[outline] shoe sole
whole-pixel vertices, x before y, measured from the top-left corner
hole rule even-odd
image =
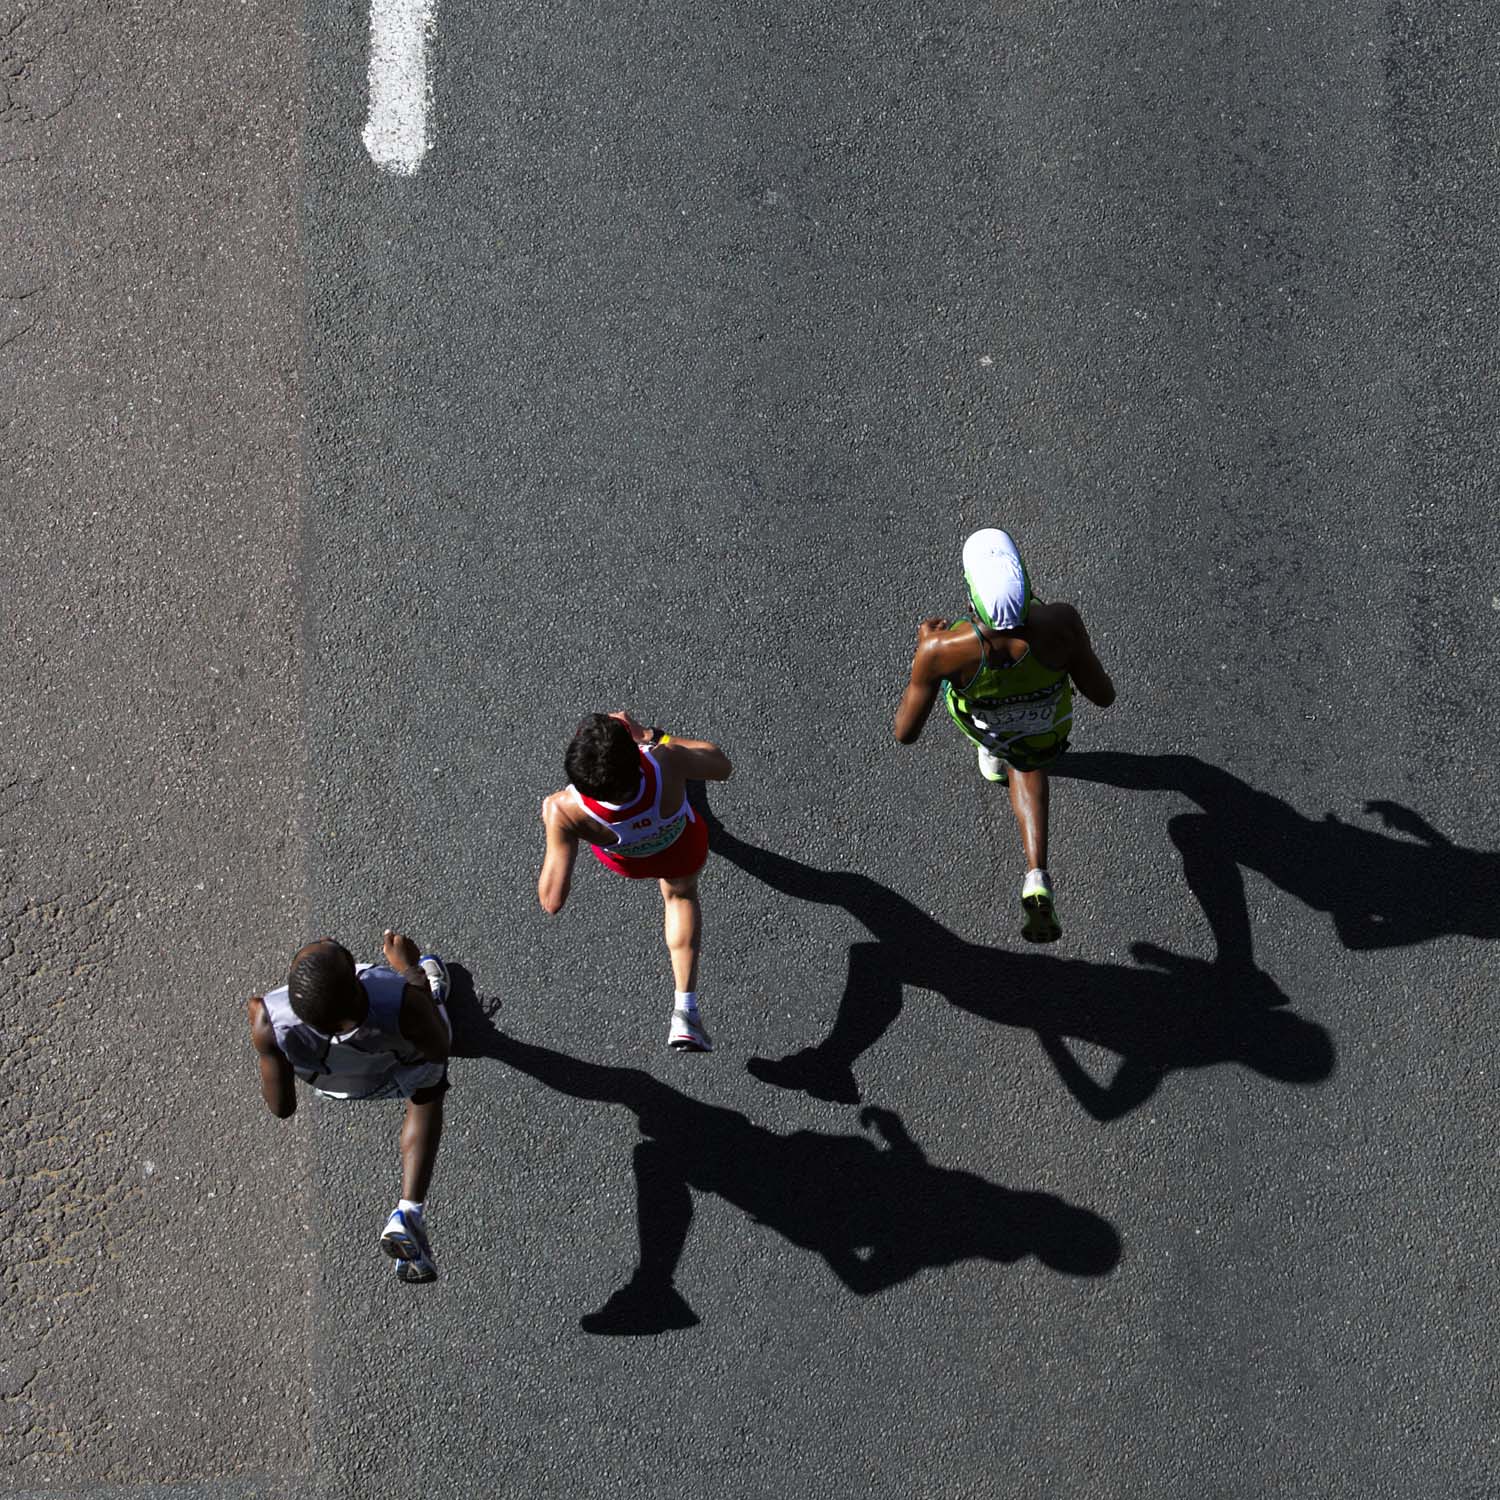
[[[423,1258],[423,1252],[420,1245],[410,1236],[394,1234],[383,1234],[379,1242],[382,1250],[388,1257],[394,1260],[408,1263]]]
[[[699,1029],[692,1029],[690,1022],[697,1020],[696,1015],[673,1009],[667,1045],[668,1050],[690,1052],[712,1052],[712,1043],[706,1032]]]
[[[1051,896],[1038,894],[1022,897],[1022,905],[1028,917],[1023,927],[1022,936],[1026,941],[1039,944],[1055,942],[1060,938],[1062,929],[1055,913],[1055,906]]]
[[[438,1273],[435,1264],[429,1261],[423,1262],[408,1260],[403,1260],[398,1263],[396,1270],[397,1278],[405,1284],[429,1284],[438,1280]]]

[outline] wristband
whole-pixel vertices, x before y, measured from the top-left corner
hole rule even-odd
[[[670,743],[672,737],[669,733],[661,732],[658,736],[654,743],[663,746]]]

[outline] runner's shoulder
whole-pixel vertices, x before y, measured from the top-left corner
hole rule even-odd
[[[583,818],[583,810],[572,788],[562,788],[550,794],[543,802],[543,820],[550,826],[555,826],[562,832],[573,832],[575,824]]]
[[[923,671],[923,675],[934,680],[960,673],[972,673],[983,653],[983,642],[967,620],[943,621],[941,629],[929,629],[927,621],[919,632],[915,656]]]
[[[1028,622],[1032,627],[1060,646],[1070,649],[1083,644],[1089,638],[1079,611],[1072,604],[1060,601],[1045,603],[1038,601],[1032,607]]]
[[[664,791],[690,779],[694,773],[695,759],[701,752],[673,741],[663,744],[659,742],[649,747],[647,753],[658,765],[662,774]]]

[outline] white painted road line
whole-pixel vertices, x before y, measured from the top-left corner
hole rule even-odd
[[[362,137],[371,159],[380,169],[403,177],[416,174],[431,143],[429,119],[430,92],[429,57],[436,0],[371,0],[370,25],[368,118]]]

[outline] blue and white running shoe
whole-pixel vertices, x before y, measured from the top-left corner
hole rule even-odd
[[[397,1268],[402,1280],[436,1280],[437,1273],[422,1215],[398,1208],[391,1213],[381,1234],[380,1245],[385,1255],[403,1264]],[[403,1267],[413,1274],[401,1274]],[[414,1274],[423,1270],[427,1274]]]
[[[435,1263],[428,1257],[421,1257],[415,1260],[395,1262],[395,1277],[403,1283],[412,1284],[430,1283],[439,1278]]]
[[[445,962],[436,954],[423,954],[419,960],[419,966],[427,976],[434,1000],[439,1005],[445,1005],[450,989],[450,980]]]

